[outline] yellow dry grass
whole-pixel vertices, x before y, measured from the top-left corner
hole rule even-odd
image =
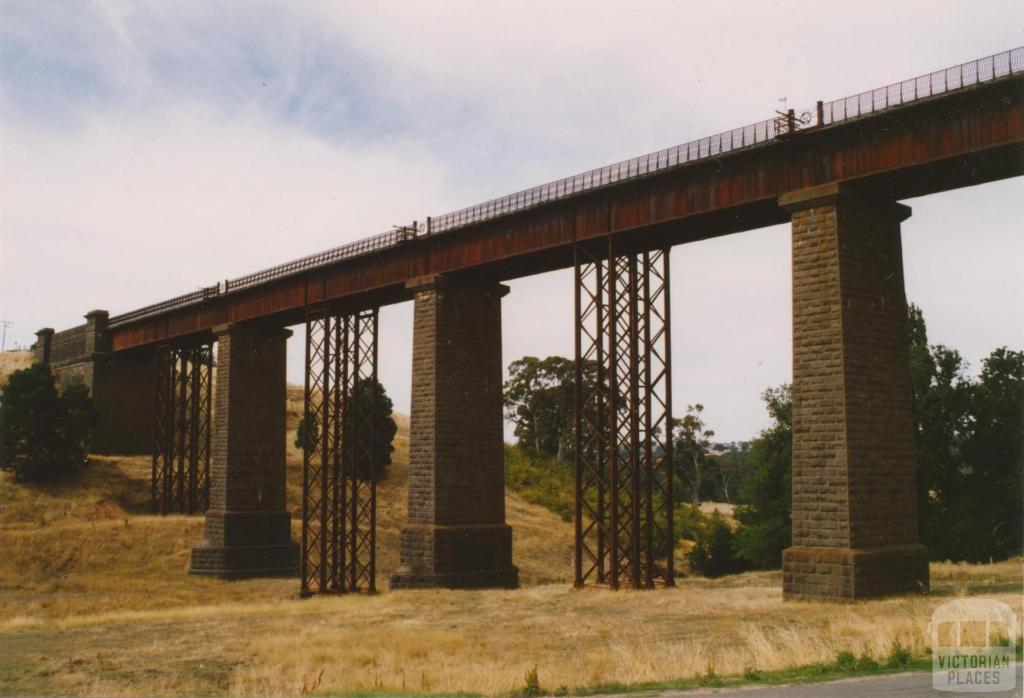
[[[825,603],[782,603],[777,574],[748,574],[722,583],[685,579],[677,589],[652,592],[570,591],[564,583],[509,591],[400,591],[369,597],[346,596],[298,601],[283,593],[275,599],[254,584],[229,585],[238,597],[232,601],[213,590],[219,602],[144,610],[144,597],[131,610],[99,611],[58,619],[12,618],[0,624],[0,676],[8,693],[38,681],[47,691],[79,695],[175,695],[210,692],[237,695],[296,695],[315,683],[324,692],[356,692],[368,690],[501,693],[522,687],[524,672],[536,665],[543,686],[550,688],[673,679],[703,673],[711,667],[722,676],[750,669],[771,670],[833,659],[840,650],[884,658],[896,642],[920,655],[927,645],[926,626],[932,610],[960,585],[972,585],[975,574],[956,576],[939,585],[938,594],[845,605]],[[1008,602],[1020,611],[1019,593],[979,587],[972,590]],[[998,579],[1019,586],[1019,563],[994,573]]]
[[[14,485],[8,474],[0,474],[0,694],[293,696],[309,692],[472,692],[495,694],[522,688],[525,672],[535,666],[544,689],[683,678],[713,669],[720,675],[784,668],[833,659],[841,649],[883,658],[897,642],[917,653],[925,651],[927,622],[934,607],[956,595],[980,595],[1005,601],[1020,613],[1021,560],[989,565],[933,564],[933,594],[845,605],[819,602],[782,603],[779,573],[752,573],[715,580],[684,578],[676,589],[651,592],[570,591],[571,525],[511,494],[506,503],[524,588],[514,591],[407,591],[298,600],[296,580],[221,581],[187,576],[189,548],[203,536],[201,518],[147,516],[149,461],[145,458],[96,458],[70,483],[46,487]],[[390,478],[380,492],[378,585],[386,590],[386,575],[398,565],[398,536],[404,517],[408,445],[407,419],[398,415],[400,429]],[[288,446],[289,505],[295,514],[299,505],[300,453]],[[301,414],[301,392],[289,392],[290,424]]]
[[[6,384],[7,376],[17,370],[23,369],[31,365],[33,358],[32,352],[28,351],[12,350],[0,352],[0,387]]]

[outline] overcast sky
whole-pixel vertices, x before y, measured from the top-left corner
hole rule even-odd
[[[118,313],[280,262],[575,172],[770,117],[785,97],[792,108],[837,98],[1024,44],[1024,2],[771,2],[689,3],[411,2],[407,3],[111,2],[8,0],[0,4],[0,319],[13,321],[6,342],[28,345],[39,327],[67,328],[93,307]],[[723,440],[747,439],[768,423],[758,395],[791,377],[789,229],[785,225],[675,248],[672,253],[674,402],[678,407],[703,402],[707,421]],[[908,297],[923,307],[932,341],[959,347],[974,369],[996,345],[1024,349],[1021,179],[909,201],[915,213],[903,226]],[[566,271],[515,281],[504,303],[504,359],[572,353],[572,279]],[[398,409],[408,412],[411,341],[411,303],[383,310],[381,376]],[[302,343],[298,335],[290,341],[289,379],[302,382]]]

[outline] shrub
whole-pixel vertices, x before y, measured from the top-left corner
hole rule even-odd
[[[697,676],[697,684],[703,687],[720,687],[724,685],[724,683],[715,671],[714,665],[709,663],[704,674]]]
[[[707,524],[707,517],[701,511],[699,507],[689,503],[676,504],[673,514],[673,521],[676,540],[683,540],[696,541]]]
[[[896,668],[905,667],[910,661],[912,657],[910,650],[897,641],[893,646],[886,661],[886,668]]]
[[[575,508],[574,471],[572,465],[556,459],[526,453],[522,447],[505,444],[505,477],[508,488],[521,496],[525,501],[542,506],[557,514],[565,521],[572,521]]]
[[[528,696],[540,696],[544,694],[539,682],[538,671],[536,665],[533,668],[527,671],[524,677],[525,684],[521,695]]]
[[[856,668],[859,671],[877,671],[880,667],[879,663],[868,653],[864,653],[857,659]]]
[[[855,655],[851,652],[847,651],[841,651],[836,655],[835,665],[840,671],[851,672],[855,670],[857,662]]]
[[[744,562],[735,556],[735,536],[733,530],[717,510],[706,518],[705,524],[697,529],[697,537],[694,546],[688,554],[688,560],[691,568],[707,577],[717,577],[742,571],[746,568]]]
[[[45,364],[38,364],[12,373],[0,397],[0,467],[14,471],[15,479],[20,482],[51,482],[61,478],[83,463],[91,438],[96,415],[87,387],[79,383],[70,385],[59,395],[53,377]]]

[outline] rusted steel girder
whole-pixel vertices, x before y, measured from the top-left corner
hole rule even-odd
[[[1024,78],[1016,77],[936,97],[904,107],[804,131],[757,148],[730,152],[662,170],[624,182],[435,235],[423,236],[369,255],[213,298],[190,307],[169,311],[110,329],[114,352],[202,332],[220,324],[272,317],[284,324],[303,321],[305,305],[341,300],[362,309],[410,299],[404,285],[410,279],[437,273],[477,274],[499,281],[572,266],[575,241],[615,236],[634,249],[650,249],[787,222],[788,214],[776,205],[780,194],[840,180],[897,200],[1024,174]]]
[[[174,513],[193,514],[205,513],[209,504],[209,478],[211,441],[213,346],[210,342],[185,347],[168,345],[159,347],[155,356],[155,416],[151,482],[151,502],[153,511],[162,514]]]
[[[303,497],[301,555],[301,594],[375,591],[376,481],[381,470],[375,448],[378,312],[376,308],[342,315],[322,305],[308,309],[306,324],[306,378],[303,426]]]
[[[576,486],[574,584],[578,588],[593,583],[612,587],[652,588],[657,584],[674,585],[674,553],[672,472],[669,268],[668,249],[618,254],[611,238],[605,250],[582,244],[575,247],[575,336],[576,360],[575,452]]]

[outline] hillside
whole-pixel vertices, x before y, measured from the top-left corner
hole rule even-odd
[[[987,565],[932,564],[932,594],[846,604],[819,602],[783,603],[779,572],[746,573],[718,579],[682,578],[675,589],[646,592],[572,591],[569,585],[572,524],[565,520],[565,471],[510,453],[519,490],[528,498],[554,506],[561,516],[510,493],[505,501],[524,588],[513,591],[387,590],[386,575],[398,565],[398,534],[404,518],[408,444],[408,420],[400,414],[394,466],[380,494],[378,594],[297,599],[298,579],[226,581],[188,576],[189,548],[202,538],[202,517],[148,515],[148,457],[95,457],[72,481],[52,486],[15,485],[8,473],[0,473],[0,694],[297,696],[312,694],[477,693],[506,695],[523,690],[525,673],[535,668],[543,690],[578,691],[604,685],[687,679],[704,676],[712,669],[722,678],[834,661],[841,650],[882,661],[900,647],[920,658],[927,656],[927,621],[936,606],[956,596],[977,595],[1004,601],[1020,613],[1021,560]],[[301,474],[300,453],[288,445],[289,501],[297,540]],[[301,410],[301,389],[289,388],[289,422],[293,429]]]
[[[508,497],[517,563],[523,572],[524,588],[517,591],[386,591],[385,575],[397,562],[397,536],[404,492],[395,484],[382,491],[380,594],[297,600],[297,579],[229,582],[187,576],[188,550],[202,535],[202,518],[146,516],[148,460],[97,457],[75,482],[48,488],[15,486],[5,474],[0,480],[0,694],[301,696],[310,693],[423,692],[450,695],[458,690],[502,695],[522,688],[525,673],[536,666],[543,688],[585,688],[609,682],[632,683],[700,676],[712,666],[721,677],[833,661],[840,650],[884,660],[897,644],[922,658],[927,647],[927,621],[934,607],[956,595],[974,594],[1002,600],[1020,612],[1020,560],[983,566],[932,565],[933,594],[845,605],[821,602],[783,603],[778,573],[749,573],[716,580],[685,578],[676,589],[645,592],[571,591],[567,579],[571,526],[545,510]]]
[[[9,473],[0,473],[0,541],[4,553],[0,561],[0,615],[64,616],[93,611],[98,603],[108,610],[155,608],[231,599],[242,593],[250,600],[276,600],[293,596],[298,590],[297,580],[241,582],[228,585],[187,576],[190,547],[202,539],[202,517],[148,515],[150,458],[92,456],[88,465],[73,480],[55,486],[15,485]],[[530,504],[511,492],[506,501],[508,521],[514,530],[514,557],[524,585],[570,581],[572,526],[543,507]],[[399,534],[405,518],[408,447],[408,417],[395,414],[399,428],[388,479],[378,490],[378,588],[387,590],[387,577],[399,564]],[[298,541],[301,506],[301,452],[294,448],[294,430],[302,407],[302,388],[288,386],[288,502],[292,513],[294,538]]]

